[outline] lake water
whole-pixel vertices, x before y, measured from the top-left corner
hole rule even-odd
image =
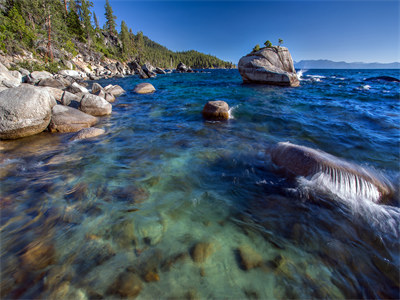
[[[0,230],[1,252],[1,298],[103,299],[136,296],[140,299],[211,299],[215,298],[234,299],[252,298],[269,299],[308,298],[399,298],[400,235],[400,212],[398,194],[400,174],[400,90],[398,82],[365,82],[365,78],[384,75],[399,77],[399,70],[301,70],[301,87],[287,88],[243,84],[238,70],[210,70],[205,73],[160,75],[149,81],[158,90],[152,95],[139,95],[132,92],[135,85],[143,81],[135,76],[99,81],[100,85],[119,84],[128,92],[113,104],[113,115],[102,118],[96,127],[106,129],[106,134],[93,139],[69,142],[71,134],[42,134],[14,141],[0,141],[1,186],[0,197],[1,219]],[[366,199],[354,199],[319,190],[318,184],[309,178],[288,177],[272,164],[268,149],[283,141],[318,149],[374,171],[391,182],[396,195],[385,204],[376,204]],[[224,100],[231,106],[231,119],[225,122],[209,122],[202,119],[201,110],[209,100]]]

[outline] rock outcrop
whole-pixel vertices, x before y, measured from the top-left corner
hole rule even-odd
[[[272,85],[297,87],[299,86],[299,82],[293,63],[293,61],[288,49],[285,47],[271,46],[273,47],[267,47],[255,52],[253,52],[241,58],[238,64],[238,68],[244,82],[245,83],[258,83]]]
[[[56,105],[55,99],[45,89],[33,87],[25,85],[20,87],[8,89],[0,92],[0,139],[14,139],[32,135],[39,133],[46,129],[50,123],[52,107]]]
[[[52,117],[48,128],[52,132],[76,132],[84,128],[90,127],[97,123],[97,118],[91,115],[85,113],[74,108],[62,105],[57,105],[52,108]]]
[[[18,87],[21,83],[22,79],[17,76],[7,69],[4,65],[0,63],[0,87],[11,88]]]

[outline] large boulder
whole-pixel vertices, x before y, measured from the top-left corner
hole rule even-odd
[[[229,106],[226,102],[222,101],[210,101],[205,104],[205,105],[202,112],[203,117],[208,120],[228,120],[229,118]]]
[[[151,64],[147,62],[148,63],[146,63],[142,66],[142,70],[145,72],[148,77],[155,77],[156,75],[155,70],[157,69],[151,65]]]
[[[141,67],[137,61],[133,61],[129,63],[128,62],[128,66],[131,70],[132,74],[138,74],[141,79],[146,79],[150,77],[143,71]]]
[[[4,65],[0,63],[0,87],[12,88],[17,87],[21,84],[22,80],[22,78],[21,78],[12,72],[9,71]]]
[[[176,70],[179,72],[186,72],[190,69],[182,62],[181,62],[177,65]]]
[[[38,86],[43,86],[50,87],[54,88],[63,89],[68,85],[69,85],[69,82],[60,78],[56,78],[52,77],[53,78],[45,78],[39,81]]]
[[[30,74],[28,77],[28,82],[32,84],[35,84],[44,79],[53,77],[54,76],[50,73],[46,71],[35,71],[31,73]]]
[[[152,84],[148,83],[140,83],[135,87],[134,92],[138,93],[139,94],[145,94],[152,93],[156,90]]]
[[[66,91],[75,94],[80,94],[78,93],[85,94],[89,93],[88,89],[87,89],[79,84],[75,82],[73,83],[64,90]]]
[[[60,89],[51,87],[37,87],[47,91],[54,97],[56,101],[61,101],[64,93],[64,91]]]
[[[111,114],[112,110],[112,105],[103,98],[92,94],[86,94],[82,99],[80,103],[80,110],[91,115],[96,116],[100,116],[107,115]]]
[[[273,47],[266,47],[258,51],[251,53],[239,59],[238,68],[244,82],[247,83],[258,83],[283,86],[290,86],[294,87],[299,86],[299,81],[294,67],[292,58],[288,49],[284,47],[271,46]]]
[[[94,95],[95,94],[99,91],[103,90],[103,88],[100,84],[96,83],[95,82],[92,86],[91,91]]]
[[[62,105],[69,106],[75,108],[79,108],[81,99],[82,99],[82,96],[79,96],[66,91],[63,93],[60,101]]]
[[[112,94],[113,96],[117,97],[125,93],[126,92],[123,88],[118,85],[111,85],[111,84],[107,86],[104,89],[105,92],[108,93]]]
[[[279,142],[271,151],[271,159],[274,164],[284,169],[290,174],[310,178],[317,175],[324,179],[318,184],[323,188],[330,190],[331,192],[340,194],[345,193],[345,197],[364,198],[369,198],[374,202],[380,202],[393,195],[393,186],[384,178],[370,170],[348,162],[322,151],[286,142]]]
[[[166,74],[166,72],[162,69],[158,67],[156,67],[154,71],[155,73],[160,74]]]
[[[77,109],[70,107],[62,105],[55,105],[52,109],[52,117],[48,128],[52,132],[75,132],[81,130],[81,129],[90,127],[97,123],[98,119],[91,115],[85,113]]]
[[[39,133],[46,129],[50,123],[52,107],[56,105],[55,99],[51,96],[47,90],[26,85],[20,87],[8,89],[0,92],[0,139],[14,139],[32,135]]]

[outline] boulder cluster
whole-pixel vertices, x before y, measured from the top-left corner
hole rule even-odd
[[[45,71],[35,71],[31,73],[26,70],[16,71],[10,71],[0,62],[0,139],[15,139],[37,134],[45,130],[52,132],[77,132],[95,125],[98,121],[98,117],[112,114],[112,102],[125,92],[119,85],[109,85],[104,88],[95,82],[90,92],[87,88],[87,83],[82,80],[82,75],[79,71],[63,70],[54,75]],[[98,135],[105,132],[101,129],[82,131],[72,138],[74,140]]]

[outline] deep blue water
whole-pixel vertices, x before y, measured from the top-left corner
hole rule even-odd
[[[70,134],[43,134],[15,141],[0,142],[1,184],[0,198],[1,298],[99,299],[116,297],[115,282],[127,272],[134,273],[142,283],[138,297],[144,299],[167,298],[262,298],[399,298],[399,252],[400,214],[398,194],[400,173],[400,85],[392,82],[364,82],[365,78],[384,75],[400,78],[399,70],[301,70],[301,87],[287,88],[243,84],[238,70],[210,70],[205,73],[160,75],[149,81],[157,90],[154,94],[140,95],[133,93],[134,86],[143,81],[135,76],[99,81],[100,85],[119,84],[128,92],[113,104],[113,115],[101,118],[97,127],[106,129],[106,134],[91,140],[69,142]],[[267,150],[282,140],[320,150],[372,170],[391,181],[396,195],[386,204],[375,204],[365,199],[356,200],[329,193],[319,193],[314,181],[304,178],[289,178],[273,165]],[[201,112],[205,103],[211,100],[224,100],[230,105],[232,118],[225,122],[209,122],[202,119]],[[201,242],[208,243],[210,249],[203,262],[194,262],[194,246]],[[243,265],[239,249],[251,249],[248,255],[255,262],[249,271]]]

